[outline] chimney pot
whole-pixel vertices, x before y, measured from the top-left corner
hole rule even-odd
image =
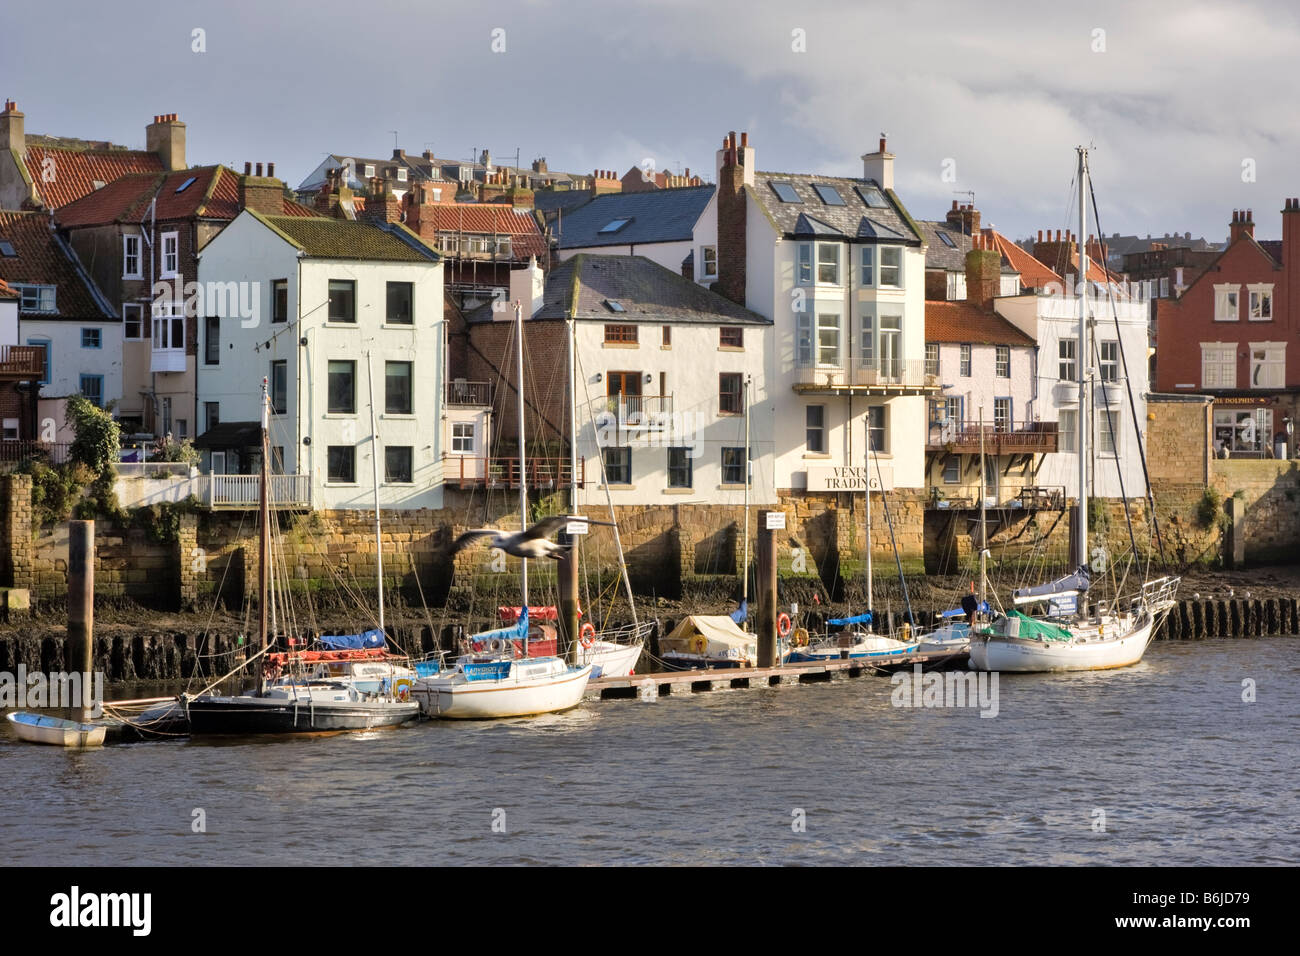
[[[252,174],[252,166],[251,162],[246,162],[245,164],[244,175],[248,176]]]
[[[747,131],[742,131],[741,136],[741,144],[742,148],[748,148],[748,135]]]
[[[260,178],[263,176],[263,165],[260,161],[255,164],[256,176]]]
[[[882,153],[886,152],[886,138],[882,136],[879,140],[879,152]]]
[[[274,170],[276,165],[272,162],[267,164],[267,176],[273,179],[275,174]]]

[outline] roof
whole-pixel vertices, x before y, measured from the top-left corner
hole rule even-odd
[[[546,243],[536,220],[529,210],[518,210],[505,204],[489,203],[436,203],[420,207],[421,222],[431,222],[438,232],[462,232],[491,235],[508,235],[512,236],[511,251],[512,258],[525,259],[531,256],[543,256],[546,251]]]
[[[0,278],[0,298],[18,298],[20,297],[19,293],[8,285],[4,279]]]
[[[559,249],[569,249],[689,241],[693,238],[695,228],[714,193],[714,185],[630,193],[611,193],[599,196],[562,216],[556,223]],[[620,220],[627,220],[619,228],[602,232]]]
[[[113,223],[138,223],[150,216],[150,203],[156,199],[155,218],[161,222],[195,218],[233,220],[239,213],[239,175],[224,166],[216,165],[168,172],[125,176],[60,209],[55,217],[62,228]],[[286,197],[284,201],[284,214],[293,216],[316,217],[317,213]]]
[[[539,189],[534,192],[534,208],[541,214],[551,214],[557,211],[563,211],[567,216],[572,210],[589,202],[594,198],[594,190],[574,190],[570,189],[560,190]]]
[[[45,206],[51,209],[57,209],[95,191],[95,182],[110,183],[130,174],[162,172],[161,158],[153,152],[121,149],[78,149],[55,147],[28,143],[23,160]],[[48,168],[53,172],[52,178],[47,178],[42,172]]]
[[[318,258],[419,262],[440,261],[439,254],[403,225],[316,217],[308,218],[296,216],[265,216],[249,209],[249,213],[270,227],[289,243],[303,251],[306,256]]]
[[[998,314],[983,310],[965,301],[944,301],[926,300],[925,305],[925,342],[1019,346],[1035,347],[1036,341]]]
[[[261,423],[256,421],[246,422],[231,422],[223,421],[209,428],[192,443],[197,448],[209,448],[226,449],[235,448],[242,449],[260,445],[261,439]]]
[[[79,267],[70,248],[64,245],[50,227],[48,214],[42,212],[21,212],[0,210],[0,237],[13,244],[17,256],[0,258],[0,272],[10,287],[21,284],[53,285],[57,287],[55,301],[57,313],[28,313],[33,318],[99,320],[116,317],[90,279]]]
[[[756,171],[752,194],[776,229],[782,236],[820,235],[920,245],[923,239],[893,190],[882,190],[874,180],[816,175]],[[788,183],[801,202],[783,202],[772,187],[774,183]],[[813,186],[832,186],[844,204],[827,203]],[[867,202],[863,195],[873,197],[874,205]]]
[[[532,319],[583,319],[614,324],[694,324],[771,326],[770,320],[642,256],[610,256],[583,253],[576,255],[552,269],[546,280],[543,305]],[[493,321],[492,303],[487,303],[465,316],[470,323]],[[623,311],[616,311],[608,305],[610,301],[617,302]]]
[[[992,239],[1006,264],[1019,274],[1021,287],[1027,289],[1037,289],[1051,283],[1062,283],[1061,279],[1056,273],[1013,242],[1009,238],[993,229],[987,228],[982,230],[984,237]]]
[[[918,220],[917,224],[927,245],[925,264],[927,270],[942,270],[952,272],[965,272],[965,258],[972,246],[971,236],[960,229],[945,221],[932,221]],[[952,242],[951,246],[942,240],[941,235],[947,236]]]

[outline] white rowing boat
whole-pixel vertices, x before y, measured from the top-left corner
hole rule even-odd
[[[70,720],[28,712],[14,712],[6,715],[11,727],[18,739],[32,743],[68,747],[93,747],[103,745],[107,728],[104,724],[81,723]]]

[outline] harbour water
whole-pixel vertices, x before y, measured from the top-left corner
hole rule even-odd
[[[587,703],[563,715],[489,723],[435,723],[365,735],[302,739],[204,740],[124,745],[80,753],[33,747],[0,735],[0,768],[7,782],[0,845],[7,864],[304,864],[1018,864],[1293,865],[1300,860],[1300,799],[1294,770],[1300,763],[1300,645],[1294,637],[1156,643],[1135,668],[1071,675],[1000,675],[997,717],[981,719],[979,708],[894,707],[887,676],[660,699]]]

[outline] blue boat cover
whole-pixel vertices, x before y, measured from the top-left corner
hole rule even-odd
[[[508,627],[477,633],[470,636],[471,641],[500,639],[505,640],[523,640],[527,636],[529,628],[529,620],[528,609],[525,605],[521,611],[519,618],[516,624]]]
[[[739,607],[730,614],[731,619],[737,624],[744,622],[747,618],[747,601],[742,601]]]
[[[320,643],[328,649],[337,650],[380,648],[385,646],[385,636],[383,631],[379,629],[372,629],[360,634],[346,635],[328,635],[319,637]]]
[[[940,613],[939,617],[945,619],[956,617],[966,617],[966,612],[960,608],[955,608]],[[987,601],[979,606],[979,611],[986,614],[990,612],[990,607]]]
[[[827,621],[827,624],[837,626],[856,624],[868,624],[872,622],[873,618],[872,612],[868,611],[858,615],[844,618],[831,619]]]

